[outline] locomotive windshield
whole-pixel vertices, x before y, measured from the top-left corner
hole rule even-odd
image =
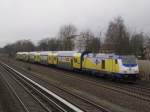
[[[125,64],[137,64],[136,61],[136,60],[135,56],[123,56],[122,59],[122,63]]]

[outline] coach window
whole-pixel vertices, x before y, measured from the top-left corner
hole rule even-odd
[[[102,60],[102,69],[105,69],[105,60]]]

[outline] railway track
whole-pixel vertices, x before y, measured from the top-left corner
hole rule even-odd
[[[150,102],[150,89],[148,88],[143,87],[138,85],[125,85],[127,84],[122,85],[124,84],[118,85],[115,84],[115,87],[122,89],[129,92],[136,93],[132,95],[136,97],[137,97],[137,98],[145,100],[149,102]]]
[[[86,80],[87,82],[92,84],[96,86],[102,87],[107,89],[111,89],[111,90],[119,92],[130,96],[135,97],[142,100],[150,102],[150,88],[146,88],[144,87],[131,84],[127,85],[129,84],[123,84],[115,82],[111,82],[111,83],[107,81],[101,81],[103,80],[99,81],[95,80],[94,81],[89,79],[85,79],[78,77],[77,76],[78,80],[83,81],[84,79],[84,81]],[[69,73],[65,74],[68,76],[66,77],[70,77],[71,74]]]
[[[50,91],[43,87],[38,84],[12,68],[7,65],[0,63],[0,70],[1,70],[3,74],[1,74],[1,75],[6,82],[9,87],[15,96],[18,101],[19,101],[21,106],[22,106],[22,112],[59,112],[77,112],[75,111],[83,112],[82,110],[75,106],[63,99],[58,96]]]
[[[98,87],[102,87],[107,89],[111,89],[111,90],[125,94],[139,99],[142,100],[149,102],[150,102],[150,89],[148,88],[142,87],[144,86],[139,86],[131,84],[127,85],[129,84],[123,84],[119,83],[121,84],[114,82],[116,83],[111,82],[111,83],[107,81],[104,81],[100,80],[102,81],[97,80],[93,79],[95,80],[88,78],[89,79],[85,78],[83,80],[83,74],[78,73],[78,76],[80,77],[76,77],[77,73],[65,71],[56,69],[57,68],[51,69],[58,74],[59,74],[63,73],[66,77],[67,79],[67,77],[70,78],[75,78],[80,81],[86,81],[87,83],[91,83],[91,84],[96,86]]]
[[[111,111],[106,108],[100,105],[99,105],[92,101],[86,98],[79,96],[81,95],[76,94],[65,88],[61,87],[57,85],[55,85],[51,83],[51,87],[52,86],[60,90],[66,94],[66,92],[69,96],[70,94],[70,97],[75,97],[73,98],[80,101],[77,101],[81,103],[77,104],[74,105],[81,106],[82,110],[84,111],[88,111],[86,112],[91,111],[97,112],[95,111],[100,112],[109,112]],[[7,65],[3,64],[3,68],[4,66],[6,70],[7,68],[7,72],[8,71],[14,74],[14,73],[17,74],[22,74],[20,73]],[[40,78],[34,75],[34,77],[35,77],[39,79]],[[83,104],[84,106],[83,108],[82,106]],[[28,74],[30,73],[25,72]],[[41,78],[40,80],[42,80]],[[44,79],[43,81],[45,81]],[[87,108],[84,108],[85,107]]]
[[[102,80],[98,81],[100,80],[96,79],[97,80],[93,79],[95,80],[88,78],[88,79],[84,77],[84,80],[82,76],[84,75],[81,73],[78,74],[79,77],[76,77],[77,73],[71,72],[69,72],[61,70],[61,73],[62,72],[68,77],[72,78],[76,78],[78,80],[83,81],[87,81],[85,82],[90,83],[98,87],[102,87],[107,89],[111,89],[111,90],[119,92],[130,96],[135,97],[142,100],[150,102],[150,88],[147,88],[139,85],[129,84],[125,84],[114,82],[110,81],[112,82]],[[59,70],[54,71],[56,72],[60,72]]]

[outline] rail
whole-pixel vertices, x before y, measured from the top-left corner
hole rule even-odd
[[[32,87],[35,91],[36,88],[36,92],[38,89],[39,94],[42,94],[43,96],[43,97],[47,98],[48,101],[52,103],[58,108],[63,112],[69,112],[67,111],[72,112],[83,112],[83,110],[82,110],[76,106],[70,103],[64,99],[60,97],[54,93],[40,85],[27,77],[22,74],[6,64],[2,62],[0,62],[3,67],[8,70],[15,73],[15,76],[16,74],[18,78],[19,76],[21,80],[22,79],[27,82],[27,83],[31,85],[31,89]],[[50,99],[51,97],[53,100],[53,101]]]

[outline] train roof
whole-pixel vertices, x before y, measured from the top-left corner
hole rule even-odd
[[[113,53],[111,54],[99,53],[93,54],[95,53],[89,53],[84,56],[86,57],[91,57],[92,58],[93,57],[105,59],[108,58],[118,58],[118,56]]]
[[[37,53],[38,52],[29,52],[29,54],[33,54],[33,55]]]
[[[130,58],[131,57],[135,58],[135,56],[133,55],[117,55],[113,53],[109,54],[101,53],[94,54],[92,53],[88,53],[90,54],[86,54],[85,57],[95,58],[93,57],[104,59],[111,59],[109,58],[117,59]]]
[[[105,56],[115,56],[115,54],[113,53],[108,54],[104,53],[89,53],[86,55],[96,56],[100,56],[98,57]]]
[[[28,54],[30,52],[18,52],[15,54]]]
[[[47,55],[53,52],[51,51],[41,51],[40,53],[39,51],[40,55]]]
[[[57,54],[59,56],[74,56],[75,53],[78,53],[78,51],[58,51]]]

